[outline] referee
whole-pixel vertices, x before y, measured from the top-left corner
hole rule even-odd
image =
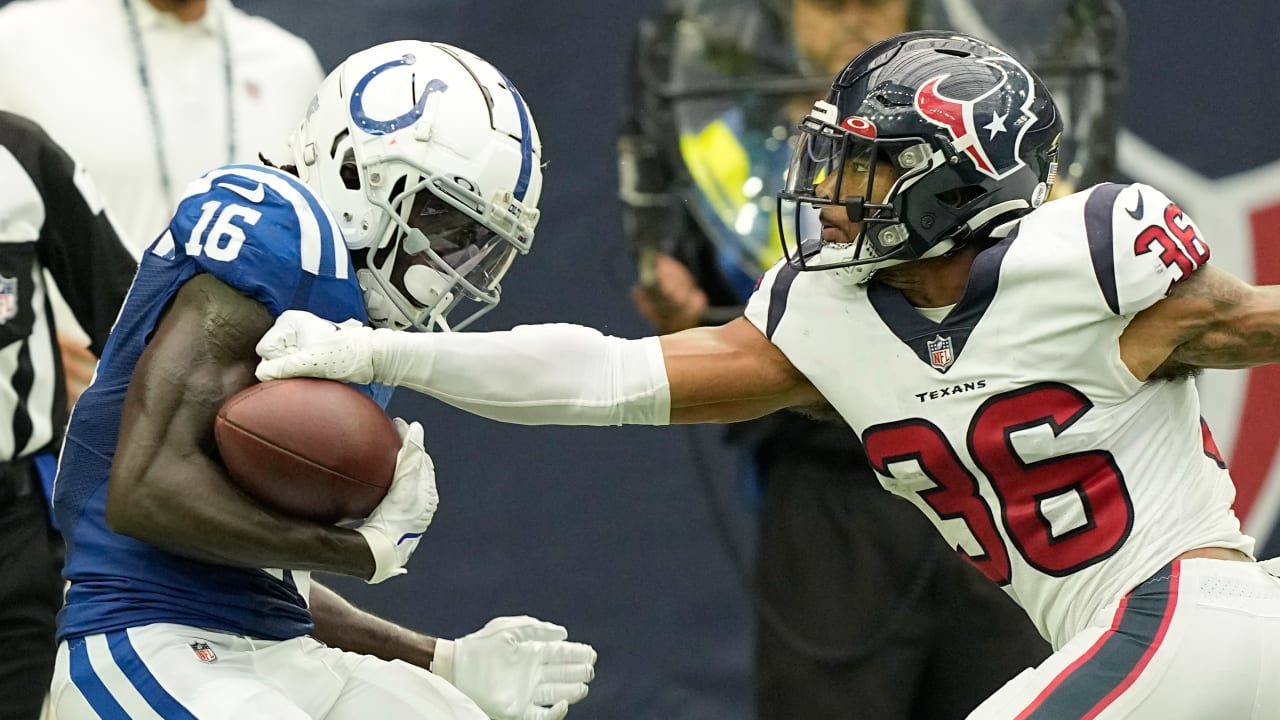
[[[90,350],[99,357],[137,266],[104,211],[88,176],[32,121],[0,111],[0,720],[36,720],[48,689],[55,657],[55,616],[62,603],[61,538],[51,526],[46,499],[56,465],[56,455],[68,414],[66,393],[45,278],[51,276],[91,340]]]

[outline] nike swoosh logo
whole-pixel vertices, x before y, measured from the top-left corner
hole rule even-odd
[[[259,182],[254,189],[250,190],[238,185],[229,183],[219,182],[218,186],[232,191],[251,203],[257,204],[263,201],[265,197],[265,187]]]
[[[1131,210],[1127,208],[1125,209],[1128,215],[1135,220],[1141,220],[1143,215],[1144,207],[1144,199],[1142,193],[1138,190],[1137,197],[1137,203],[1135,208]]]

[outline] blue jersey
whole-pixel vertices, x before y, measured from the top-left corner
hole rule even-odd
[[[59,638],[65,639],[160,622],[175,623],[270,639],[283,639],[309,633],[313,625],[306,601],[308,577],[303,573],[218,566],[180,557],[108,529],[104,516],[109,472],[117,442],[125,394],[136,364],[162,314],[184,283],[198,273],[208,273],[264,305],[274,317],[289,309],[302,309],[331,320],[367,320],[363,299],[341,232],[314,194],[293,176],[267,167],[236,165],[214,170],[190,186],[168,228],[145,253],[131,289],[101,357],[94,381],[77,402],[65,439],[54,494],[55,513],[69,544],[65,575],[71,584],[59,621]],[[384,405],[390,390],[364,387]]]

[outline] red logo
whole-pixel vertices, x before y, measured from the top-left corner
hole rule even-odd
[[[855,135],[872,140],[876,139],[878,132],[876,126],[869,119],[859,116],[851,116],[846,118],[840,123],[840,127]]]
[[[936,335],[934,339],[927,341],[927,348],[930,354],[930,361],[932,366],[944,373],[951,366],[954,361],[953,344],[950,336],[944,337]]]
[[[1020,155],[1021,138],[1034,123],[1035,115],[1029,110],[1034,100],[1034,84],[1028,71],[1012,58],[985,58],[979,62],[998,70],[1002,77],[994,86],[972,99],[959,99],[946,96],[939,91],[939,86],[949,75],[939,75],[925,81],[917,92],[914,103],[916,111],[928,121],[948,130],[957,150],[969,156],[979,171],[997,180],[1006,177],[1024,165]]]
[[[212,663],[217,660],[217,656],[207,642],[197,641],[189,643],[190,648],[191,648],[199,661],[206,663]]]

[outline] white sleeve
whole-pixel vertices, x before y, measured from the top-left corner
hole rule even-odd
[[[376,381],[411,388],[478,415],[505,422],[521,424],[604,425],[639,424],[664,425],[670,422],[670,393],[661,346],[657,337],[632,340],[606,336],[593,329],[567,324],[520,326],[508,331],[481,333],[435,333],[375,332],[374,359]]]
[[[780,291],[785,293],[785,286],[794,275],[795,270],[789,267],[785,258],[778,262],[764,274],[748,301],[744,314],[750,322],[769,338],[772,339],[773,332],[781,318],[781,306],[774,292],[776,285]]]
[[[1126,185],[1102,185],[1092,190],[1086,204],[1086,219],[1091,253],[1097,278],[1111,311],[1117,315],[1128,316],[1145,309],[1167,295],[1171,289],[1209,259],[1209,248],[1198,228],[1179,206],[1157,189],[1142,184]]]

